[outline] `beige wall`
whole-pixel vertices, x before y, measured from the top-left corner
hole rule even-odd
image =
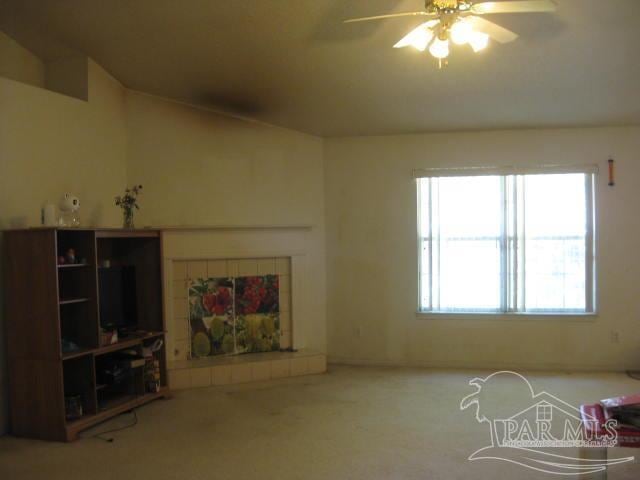
[[[44,87],[45,81],[45,66],[42,60],[8,36],[4,32],[0,31],[0,77],[4,77],[10,79],[26,83],[35,86]]]
[[[611,369],[640,368],[640,300],[638,296],[640,261],[637,251],[640,240],[640,128],[613,128],[540,131],[514,131],[329,139],[325,143],[327,230],[328,310],[328,342],[330,359],[351,362],[473,367]],[[599,164],[601,172],[597,181],[599,294],[600,314],[592,318],[468,316],[416,318],[417,301],[416,192],[411,170],[422,167],[562,164]],[[612,155],[617,161],[617,186],[607,187],[607,159]]]
[[[89,79],[88,76],[89,70],[88,66],[89,58],[82,55],[76,55],[52,60],[45,62],[45,87],[54,92],[60,93],[83,100],[88,100]]]
[[[127,95],[127,110],[130,139],[128,152],[129,162],[129,180],[144,184],[144,208],[139,216],[144,223],[182,225],[245,224],[313,224],[322,229],[324,216],[323,195],[323,144],[320,138],[284,129],[227,117],[204,110],[130,91]]]
[[[31,226],[40,224],[40,208],[48,201],[57,203],[62,193],[68,191],[77,194],[81,200],[81,216],[84,224],[117,225],[120,219],[117,209],[112,204],[112,198],[126,183],[126,142],[124,89],[96,64],[89,62],[89,73],[91,84],[88,103],[15,81],[0,78],[0,229],[16,226]],[[4,385],[6,378],[3,355],[4,347],[2,320],[0,312],[0,384]],[[0,434],[5,428],[6,397],[5,389],[0,387]]]
[[[89,71],[89,58],[81,54],[52,59],[46,61],[37,56],[0,30],[0,77],[17,81],[87,101],[88,97]],[[92,69],[100,69],[94,62]]]
[[[127,115],[129,128],[128,169],[129,182],[143,184],[144,192],[141,198],[142,209],[136,225],[312,225],[306,245],[308,267],[313,273],[307,289],[311,292],[309,309],[311,313],[306,345],[326,352],[323,154],[323,142],[319,138],[271,126],[236,119],[130,91],[127,96]],[[181,255],[188,255],[189,244],[188,240]],[[252,255],[255,251],[238,251],[237,254]]]
[[[84,224],[95,225],[116,224],[120,221],[117,208],[112,205],[112,198],[126,183],[126,143],[124,89],[95,63],[89,62],[91,84],[89,101],[85,102],[18,82],[0,78],[0,228],[40,224],[40,208],[48,201],[57,203],[63,192],[71,191],[81,199],[81,217]]]

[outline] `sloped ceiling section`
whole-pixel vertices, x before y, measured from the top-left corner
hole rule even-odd
[[[129,88],[248,117],[321,136],[370,135],[450,130],[640,124],[640,56],[636,50],[640,42],[640,0],[559,0],[556,14],[498,15],[489,18],[520,34],[518,41],[507,45],[494,44],[477,56],[466,47],[454,48],[448,69],[438,70],[430,54],[390,47],[421,20],[409,18],[359,24],[342,24],[346,18],[421,9],[423,0],[293,0],[187,0],[144,0],[109,2],[101,0],[0,0],[0,29],[42,57],[55,58],[79,52],[92,57]]]

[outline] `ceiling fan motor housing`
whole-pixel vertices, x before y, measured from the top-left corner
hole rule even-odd
[[[463,0],[426,0],[426,8],[428,12],[433,13],[451,13],[463,11],[468,11],[471,7],[471,3],[467,1]]]

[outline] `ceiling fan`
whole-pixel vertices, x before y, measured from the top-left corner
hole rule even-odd
[[[420,51],[428,50],[438,60],[441,68],[450,53],[450,43],[458,45],[470,45],[474,52],[479,52],[488,46],[490,38],[500,43],[512,42],[518,37],[516,33],[478,16],[490,14],[553,12],[557,8],[553,0],[520,0],[476,3],[470,0],[426,0],[424,10],[351,19],[344,22],[349,23],[417,16],[427,17],[429,20],[417,27],[395,44],[393,48],[413,47]]]

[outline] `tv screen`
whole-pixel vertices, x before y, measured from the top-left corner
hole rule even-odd
[[[115,266],[107,268],[99,268],[98,272],[99,288],[100,320],[101,327],[114,326],[119,328],[136,326],[137,322],[135,267],[131,266]]]

